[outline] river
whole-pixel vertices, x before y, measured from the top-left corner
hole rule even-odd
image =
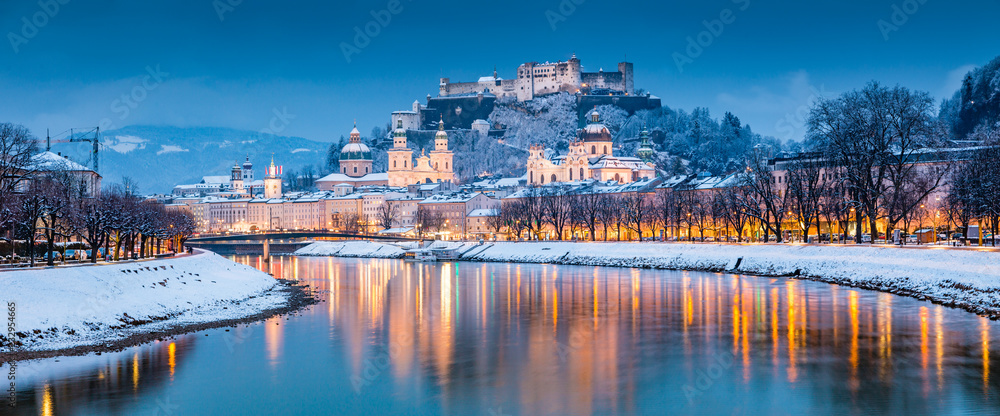
[[[274,257],[271,266],[254,256],[237,256],[232,259],[311,286],[321,302],[295,314],[235,328],[202,331],[109,354],[59,358],[22,363],[15,370],[17,406],[0,408],[0,414],[146,414],[150,415],[339,414],[471,415],[738,414],[996,414],[1000,408],[1000,325],[969,313],[899,296],[808,281],[712,273],[552,265],[487,263],[412,263],[399,260]]]

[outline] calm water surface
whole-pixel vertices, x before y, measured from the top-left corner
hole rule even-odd
[[[722,274],[546,265],[462,263],[409,263],[397,260],[273,257],[272,274],[309,283],[323,302],[299,313],[233,329],[208,330],[101,356],[73,357],[22,363],[17,369],[17,408],[3,407],[0,414],[142,414],[152,415],[335,414],[475,415],[700,414],[1000,414],[1000,325],[974,315],[907,298],[813,282]],[[233,260],[268,270],[260,258],[241,256]]]

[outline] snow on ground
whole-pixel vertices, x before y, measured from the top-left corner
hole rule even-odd
[[[186,325],[247,317],[268,309],[284,306],[287,302],[287,291],[279,290],[278,280],[249,266],[237,264],[213,253],[204,253],[170,259],[130,263],[4,272],[0,274],[0,301],[4,306],[13,301],[16,311],[16,330],[29,336],[20,339],[24,344],[24,350],[37,351],[61,349],[84,345],[93,345],[124,339],[131,335]],[[6,344],[5,331],[0,336],[0,344]]]
[[[293,254],[301,256],[325,256],[348,257],[381,258],[401,258],[404,253],[404,249],[394,245],[384,244],[365,241],[334,241],[330,242],[316,242],[298,250]]]
[[[542,263],[730,272],[754,275],[777,276],[798,275],[805,278],[902,294],[960,307],[979,313],[1000,315],[1000,253],[986,251],[933,248],[766,244],[729,245],[723,244],[541,242],[507,242],[487,244],[436,242],[430,248],[455,248],[463,260],[476,261]],[[383,244],[364,242],[364,248],[354,248],[353,244],[363,242],[343,242],[340,250],[352,252],[352,258],[363,252],[386,253],[376,247]],[[301,249],[313,255],[341,255],[314,245]]]

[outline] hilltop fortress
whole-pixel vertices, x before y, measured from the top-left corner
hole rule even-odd
[[[660,99],[647,93],[636,94],[634,85],[633,64],[629,62],[617,63],[617,71],[611,72],[600,69],[596,72],[584,72],[581,62],[574,54],[568,61],[546,62],[527,62],[518,66],[514,79],[502,79],[495,68],[491,76],[484,76],[473,82],[453,82],[448,78],[440,78],[438,96],[427,95],[425,104],[415,101],[410,109],[392,112],[390,126],[396,126],[401,119],[404,129],[411,132],[424,131],[428,139],[433,135],[439,121],[443,120],[449,128],[487,132],[498,127],[487,125],[486,121],[498,102],[513,101],[530,101],[538,97],[564,92],[575,95],[581,123],[586,123],[586,112],[598,105],[614,105],[632,114],[636,111],[660,108]]]
[[[528,62],[520,65],[517,70],[517,78],[508,80],[500,79],[495,69],[492,77],[481,77],[477,82],[464,82],[452,83],[449,78],[441,78],[439,96],[444,97],[463,94],[489,93],[501,98],[513,97],[520,101],[532,100],[537,95],[545,95],[561,92],[606,95],[634,95],[633,63],[619,62],[617,72],[606,72],[602,69],[597,72],[583,72],[580,61],[575,54],[568,61],[551,63]]]

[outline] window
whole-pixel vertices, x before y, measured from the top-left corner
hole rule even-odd
[[[529,172],[529,183],[533,183],[534,181],[534,172],[532,171],[533,172]]]
[[[393,168],[396,168],[397,166],[397,162],[395,161],[393,161]]]
[[[557,182],[557,179],[555,174],[552,174],[551,177],[551,181],[549,182]]]
[[[573,179],[573,172],[571,168],[569,171],[569,180],[572,181]]]
[[[581,167],[580,170],[580,179],[583,180],[584,178],[584,168]]]
[[[353,173],[357,174],[355,173],[357,173],[357,168],[356,165],[353,169]]]
[[[596,154],[596,146],[592,145],[591,152],[591,154]]]
[[[608,149],[606,145],[605,145],[603,149],[603,153],[606,154],[608,154]]]

